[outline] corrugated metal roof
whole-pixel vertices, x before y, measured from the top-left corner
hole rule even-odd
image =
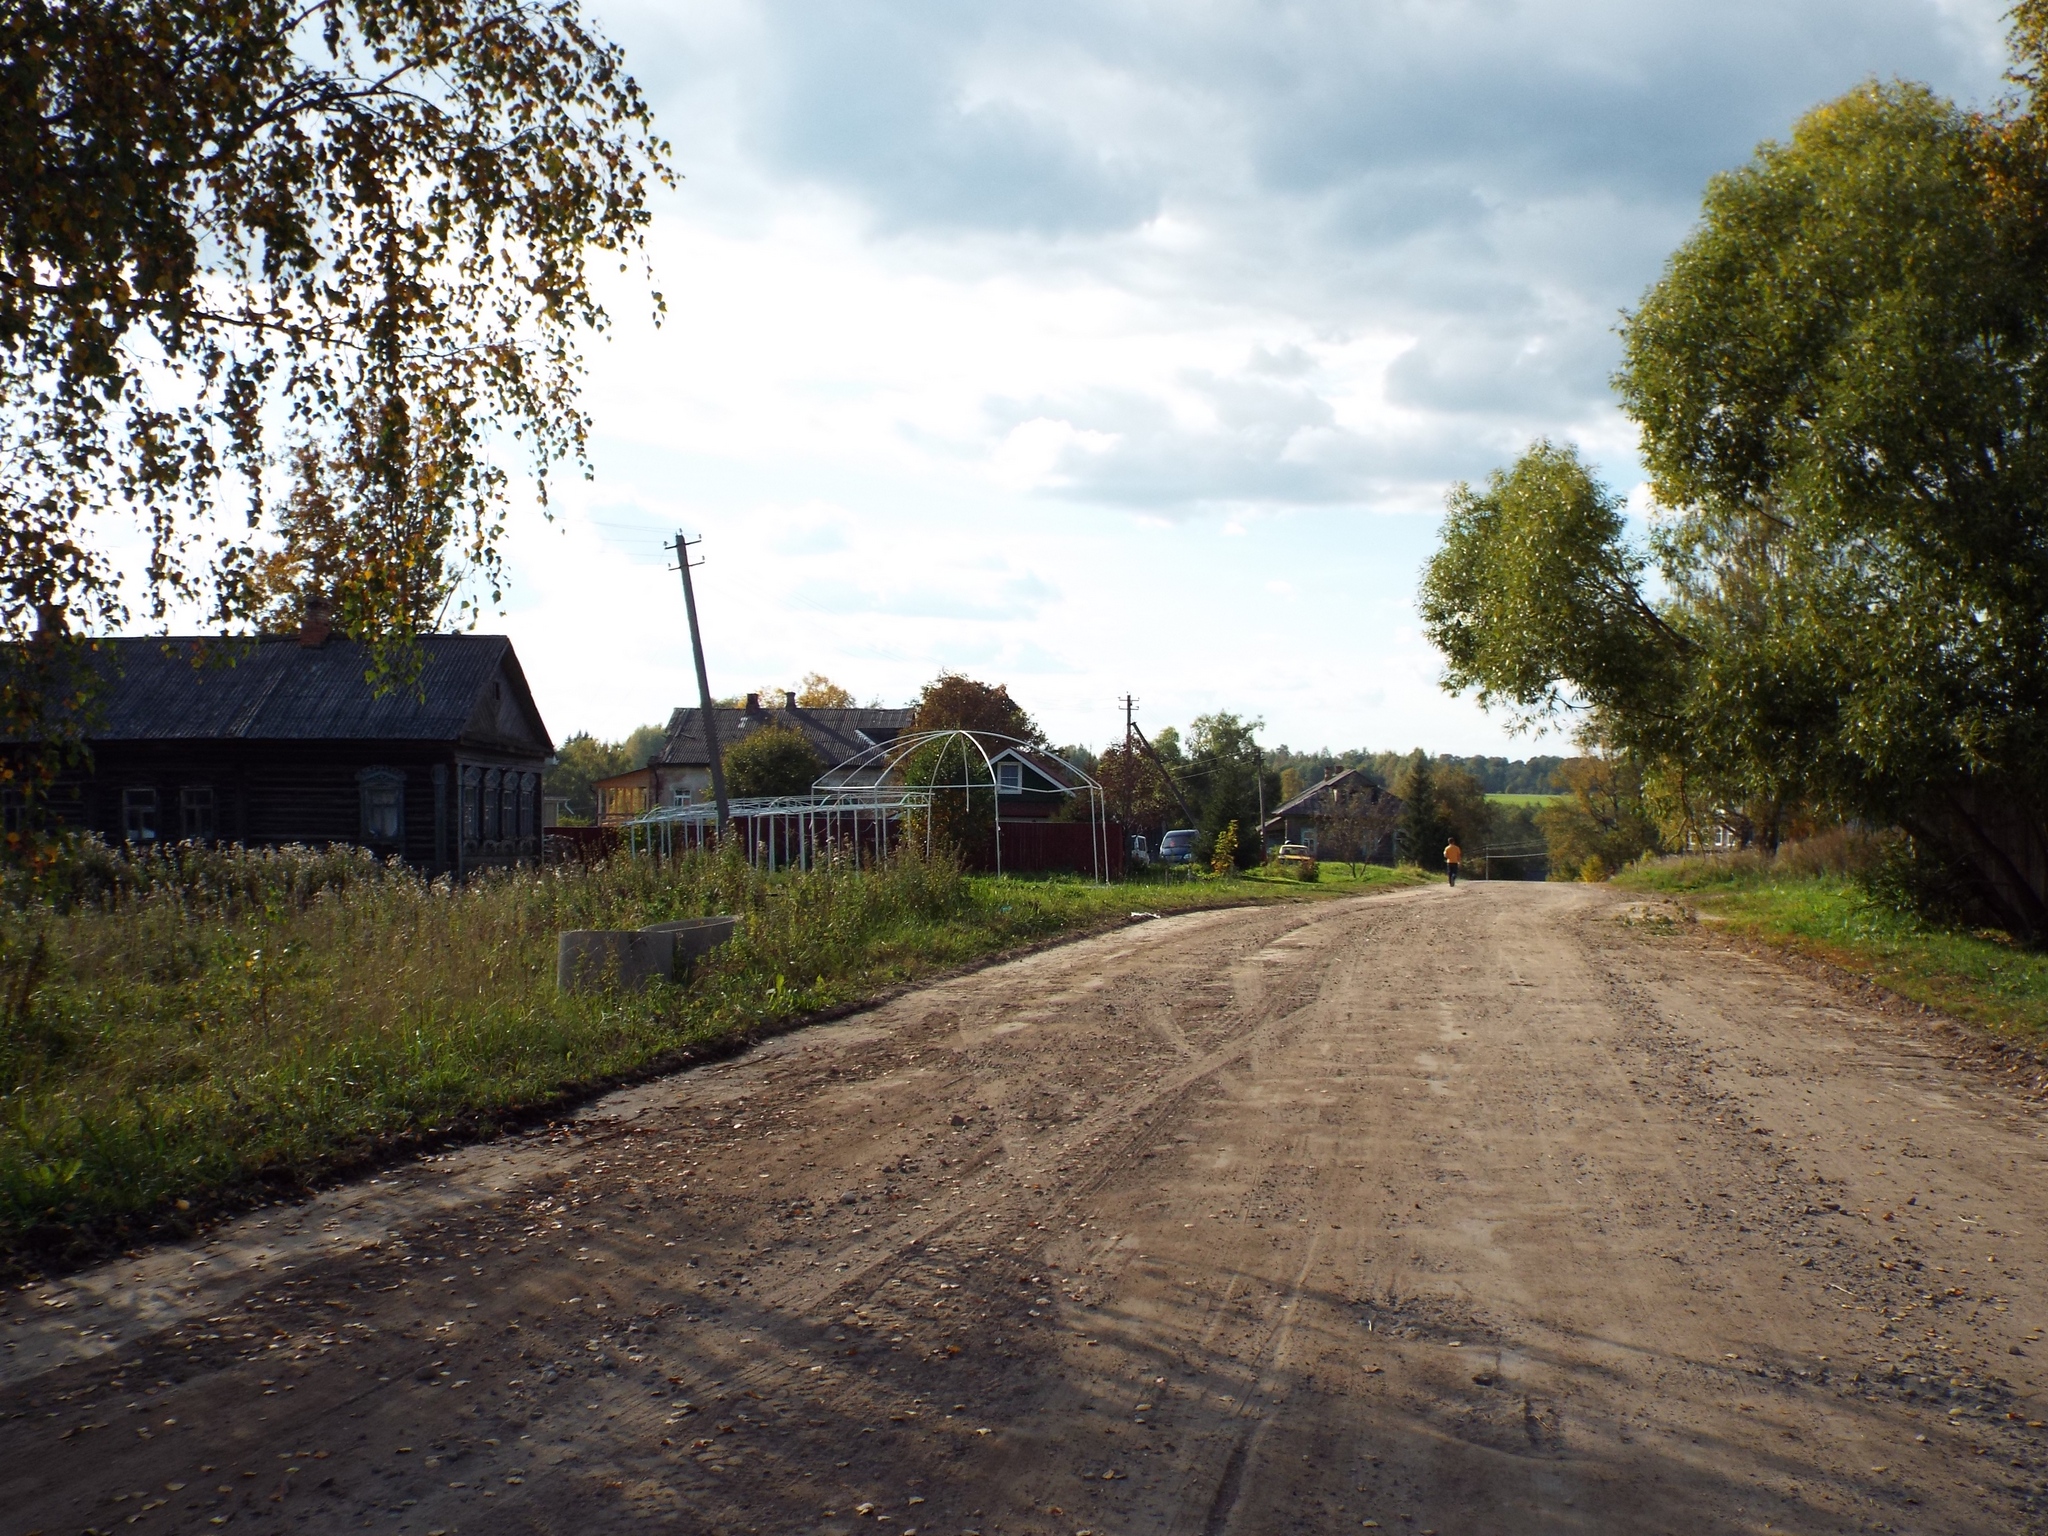
[[[107,684],[96,701],[90,739],[97,741],[232,739],[264,740],[399,739],[453,742],[464,736],[492,684],[503,674],[514,692],[513,702],[548,741],[507,637],[480,635],[438,635],[419,638],[423,666],[416,682],[378,694],[367,680],[368,648],[338,636],[315,648],[299,644],[296,637],[163,637],[108,639],[95,642],[95,660]]]
[[[755,710],[733,707],[713,710],[721,752],[753,732],[776,725],[800,728],[829,767],[836,767],[893,738],[907,728],[914,713],[913,709],[857,708],[821,709],[794,707]],[[665,767],[703,767],[709,763],[701,708],[678,708],[672,713],[665,742],[654,762]]]

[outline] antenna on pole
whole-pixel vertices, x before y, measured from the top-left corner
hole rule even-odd
[[[683,587],[707,750],[709,771],[717,810],[719,835],[723,836],[729,823],[729,807],[713,708],[691,576],[691,568],[702,560],[692,561],[688,552],[702,540],[690,540],[678,529],[673,545],[663,546],[676,554]]]

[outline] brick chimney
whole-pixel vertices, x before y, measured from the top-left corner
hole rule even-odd
[[[334,605],[331,599],[321,596],[310,596],[305,601],[301,627],[298,634],[299,645],[310,648],[317,648],[325,644],[332,634]]]
[[[797,708],[797,693],[793,690],[784,690],[785,696],[785,707],[793,710]]]
[[[745,697],[745,709],[748,714],[757,714],[761,712],[760,696],[758,692],[750,692]]]

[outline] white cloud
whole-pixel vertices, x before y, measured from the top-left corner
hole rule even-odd
[[[1482,476],[1539,434],[1577,440],[1622,488],[1638,484],[1632,431],[1608,398],[1618,321],[1692,222],[1705,178],[1866,75],[1908,74],[1981,101],[1997,89],[2000,0],[1673,0],[1669,3],[1323,0],[1278,9],[1232,0],[1166,10],[1129,0],[928,6],[725,0],[684,8],[618,0],[600,12],[650,91],[687,180],[661,199],[649,246],[671,319],[657,332],[630,274],[610,289],[617,331],[590,349],[596,480],[560,486],[559,521],[518,520],[508,621],[551,727],[620,733],[694,696],[677,582],[658,547],[678,526],[705,536],[701,594],[714,686],[727,693],[824,670],[861,695],[903,700],[944,665],[1004,680],[1057,738],[1101,743],[1121,728],[1116,696],[1135,690],[1154,725],[1221,707],[1266,718],[1271,739],[1313,744],[1528,751],[1468,702],[1444,697],[1410,601],[1448,482]]]

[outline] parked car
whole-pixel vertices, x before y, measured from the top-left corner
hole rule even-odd
[[[1198,835],[1196,829],[1177,829],[1167,831],[1161,839],[1157,856],[1158,862],[1164,865],[1191,865],[1195,858],[1195,846]]]
[[[1149,867],[1152,862],[1148,839],[1143,835],[1135,835],[1130,836],[1127,852],[1127,864],[1133,868]]]
[[[1298,866],[1314,867],[1317,862],[1314,855],[1306,845],[1295,843],[1281,843],[1270,856],[1275,864],[1285,868],[1292,868]]]

